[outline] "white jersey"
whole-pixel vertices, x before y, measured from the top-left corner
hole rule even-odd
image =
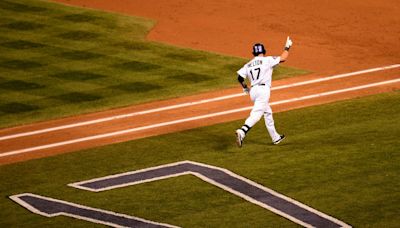
[[[260,56],[257,56],[247,63],[238,71],[237,70],[238,75],[239,75],[244,78],[248,78],[251,83],[251,86],[264,84],[267,86],[271,87],[271,82],[272,78],[273,68],[280,63],[280,56],[276,57],[268,56],[264,57]]]

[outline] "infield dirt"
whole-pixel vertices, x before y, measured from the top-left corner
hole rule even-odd
[[[347,72],[379,66],[383,66],[398,63],[400,59],[400,27],[395,25],[400,24],[400,4],[395,0],[342,0],[338,1],[320,0],[283,1],[239,0],[204,1],[200,0],[187,1],[177,0],[164,1],[150,0],[145,1],[137,0],[55,0],[69,4],[155,19],[157,23],[153,30],[148,34],[148,39],[180,46],[244,57],[251,57],[251,46],[256,42],[263,42],[267,49],[268,54],[279,55],[283,47],[287,34],[293,38],[294,44],[287,64],[296,67],[313,71],[324,75]]]

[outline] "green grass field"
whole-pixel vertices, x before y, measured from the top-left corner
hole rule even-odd
[[[22,0],[0,0],[0,127],[4,127],[61,117],[102,110],[203,92],[230,87],[237,85],[235,72],[247,61],[240,58],[181,48],[145,41],[145,36],[154,25],[154,21],[80,8],[69,7],[44,1]],[[281,67],[276,71],[275,79],[301,74],[307,71]]]
[[[270,144],[265,128],[262,123],[257,124],[248,136],[242,149],[237,148],[234,142],[234,130],[243,123],[238,121],[133,141],[67,154],[0,167],[1,192],[0,207],[0,227],[58,227],[62,226],[75,227],[93,226],[89,223],[65,217],[47,218],[32,214],[6,197],[15,194],[29,192],[85,205],[137,216],[155,221],[187,227],[297,227],[295,224],[266,210],[209,184],[193,176],[185,176],[98,193],[93,193],[68,187],[68,183],[185,160],[197,161],[225,168],[339,219],[355,227],[398,227],[398,216],[400,212],[400,174],[399,137],[400,107],[398,103],[400,91],[275,114],[277,128],[288,136],[287,140],[277,147]]]
[[[235,146],[233,131],[244,122],[237,121],[66,154],[9,165],[0,166],[0,227],[101,227],[91,223],[61,216],[48,218],[32,213],[8,199],[10,195],[28,192],[98,208],[136,216],[155,221],[186,227],[298,227],[294,223],[209,184],[193,176],[185,176],[98,193],[92,193],[66,186],[73,182],[185,160],[191,160],[225,168],[339,219],[355,227],[398,227],[400,210],[400,158],[399,153],[400,91],[274,114],[278,130],[289,137],[279,146],[272,146],[262,123],[256,125],[246,139],[244,147],[239,149]],[[235,71],[247,60],[228,56],[181,48],[145,41],[144,36],[155,23],[150,20],[64,6],[44,1],[22,0],[1,0],[0,5],[0,127],[4,127],[118,107],[237,86]],[[275,72],[275,79],[298,75],[307,71],[281,67]]]

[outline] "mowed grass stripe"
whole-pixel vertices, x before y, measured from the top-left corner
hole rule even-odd
[[[150,20],[61,5],[44,1],[22,0],[7,0],[1,2],[0,7],[0,75],[3,79],[0,83],[0,103],[8,107],[18,107],[8,104],[28,104],[38,108],[34,110],[16,108],[17,112],[10,113],[4,112],[0,113],[0,127],[4,127],[44,120],[132,105],[156,100],[165,99],[236,86],[236,70],[248,60],[177,47],[145,41],[145,36],[155,22]],[[282,67],[276,71],[276,78],[289,77],[306,71]],[[41,85],[41,88],[27,89],[28,85]]]

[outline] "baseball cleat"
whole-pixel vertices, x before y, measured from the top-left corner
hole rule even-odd
[[[285,135],[280,135],[280,138],[272,143],[276,145],[279,144],[282,140],[283,142],[283,140],[285,137]]]
[[[243,130],[239,129],[237,129],[235,133],[236,135],[236,143],[239,148],[242,147],[244,136],[244,134]]]

